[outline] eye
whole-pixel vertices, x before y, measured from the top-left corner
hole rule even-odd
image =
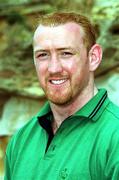
[[[43,53],[38,53],[36,56],[36,58],[40,60],[44,60],[48,58],[49,58],[49,53],[45,52],[41,52]]]
[[[42,53],[37,56],[39,57],[43,57],[47,56],[47,53]]]
[[[69,51],[64,51],[60,53],[60,56],[65,58],[65,57],[69,58],[69,57],[73,56],[73,53]]]

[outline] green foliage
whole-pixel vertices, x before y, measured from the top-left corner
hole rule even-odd
[[[32,2],[32,0],[0,0],[0,5],[4,5],[7,4],[11,5],[20,4]]]

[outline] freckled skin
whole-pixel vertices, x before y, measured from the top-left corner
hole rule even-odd
[[[60,105],[58,104],[64,105],[62,104],[72,103],[72,101],[77,101],[78,97],[85,96],[83,95],[84,93],[87,97],[88,92],[89,94],[90,86],[92,86],[92,72],[90,72],[89,67],[89,60],[87,50],[83,43],[83,31],[80,26],[74,23],[67,23],[67,24],[54,27],[40,26],[37,29],[34,36],[34,58],[36,69],[38,76],[40,84],[45,93],[47,98],[52,102],[52,103]],[[61,48],[65,48],[63,47],[67,48],[71,47],[71,49],[73,49],[75,53],[67,58],[58,57],[58,49]],[[47,50],[51,57],[50,58],[43,61],[41,61],[37,58],[36,57],[35,52],[41,50],[39,49]],[[66,79],[65,83],[63,83],[60,85],[55,85],[50,82],[49,79],[52,80],[57,80]]]

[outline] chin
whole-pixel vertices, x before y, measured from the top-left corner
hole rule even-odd
[[[52,103],[58,105],[64,105],[68,104],[72,101],[73,95],[73,94],[71,90],[69,91],[63,91],[59,92],[49,91],[45,91],[46,98]]]
[[[59,105],[66,105],[70,103],[72,98],[70,97],[72,96],[64,97],[66,98],[58,97],[59,98],[49,97],[47,95],[47,99],[54,104]]]

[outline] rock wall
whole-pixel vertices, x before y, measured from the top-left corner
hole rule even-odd
[[[67,0],[61,0],[57,1],[53,0],[5,0],[0,2],[0,175],[2,176],[4,171],[3,166],[4,155],[6,147],[8,140],[11,135],[31,118],[39,110],[46,100],[44,96],[43,91],[40,89],[35,70],[33,61],[32,46],[32,38],[35,25],[37,21],[37,17],[42,14],[49,13],[57,10],[61,11],[63,10],[70,11],[68,10],[75,11],[85,14],[90,18],[94,25],[96,29],[97,35],[97,41],[102,45],[103,49],[103,60],[101,65],[99,69],[95,72],[97,87],[104,87],[108,89],[109,95],[113,102],[119,105],[118,88],[119,90],[119,2],[112,0],[73,0],[75,1]]]

